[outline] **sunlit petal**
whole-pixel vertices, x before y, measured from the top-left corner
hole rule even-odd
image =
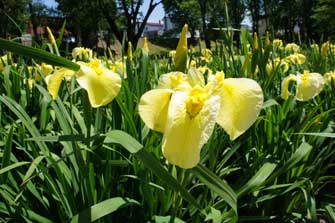
[[[46,64],[47,63],[42,63],[41,66],[41,70],[45,76],[48,76],[53,70],[53,69],[52,65]]]
[[[188,81],[187,75],[181,72],[169,72],[171,73],[164,74],[160,76],[157,88],[168,89],[176,90],[185,91],[190,89],[190,85]]]
[[[188,76],[188,82],[189,82],[191,86],[195,86],[197,85],[204,86],[205,84],[205,80],[203,75],[197,68],[193,67],[192,67],[190,68],[189,68],[187,76]]]
[[[75,60],[79,60],[88,61],[92,59],[93,53],[91,49],[89,48],[79,47],[75,47],[72,51],[72,56]]]
[[[88,94],[89,100],[92,107],[98,107],[103,106],[111,102],[117,95],[120,89],[121,85],[121,80],[120,76],[112,71],[107,69],[103,69],[99,70],[99,73],[94,69],[81,63],[81,67],[77,74],[77,80],[80,86],[86,90]]]
[[[55,70],[53,74],[51,75],[46,76],[45,81],[46,79],[47,87],[47,88],[49,92],[52,96],[52,97],[54,101],[57,97],[60,86],[64,78],[64,73],[61,69],[59,70]]]
[[[256,81],[250,79],[244,78],[230,78],[222,80],[222,86],[219,88],[218,93],[221,97],[221,103],[220,112],[218,117],[217,122],[229,135],[231,140],[235,139],[246,131],[256,120],[259,114],[263,104],[263,96],[262,89]]]
[[[335,71],[332,71],[325,73],[324,76],[325,83],[329,84],[333,81],[335,80]]]
[[[144,122],[149,128],[163,133],[165,128],[166,123],[169,104],[172,92],[172,90],[164,89],[155,89],[147,92],[141,97],[139,105],[139,113],[141,118]]]
[[[290,94],[288,89],[289,87],[290,82],[292,81],[296,81],[296,76],[291,74],[291,75],[288,76],[283,79],[281,85],[281,97],[286,100],[287,100]]]
[[[203,146],[208,140],[211,135],[214,128],[220,105],[220,98],[217,96],[213,96],[207,100],[199,113],[195,117],[191,118],[186,110],[186,101],[189,94],[185,92],[177,92],[172,95],[168,113],[168,117],[164,134],[162,148],[164,157],[171,163],[183,168],[191,168],[197,165],[200,159],[200,151]]]
[[[305,101],[310,99],[314,97],[319,94],[322,90],[325,83],[324,79],[322,75],[318,73],[310,73],[306,70],[303,75],[298,75],[297,82],[297,87],[296,96],[297,100],[301,101]]]

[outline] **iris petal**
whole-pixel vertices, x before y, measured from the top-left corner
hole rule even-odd
[[[319,94],[322,90],[325,82],[323,77],[321,74],[317,73],[306,73],[308,74],[299,75],[297,79],[297,87],[296,96],[297,100],[301,101],[305,101],[310,99],[314,97]]]
[[[197,165],[200,159],[200,151],[202,147],[208,140],[211,135],[214,128],[220,105],[220,100],[219,96],[213,96],[208,99],[199,113],[195,117],[191,118],[186,111],[186,101],[188,94],[185,92],[177,92],[172,95],[168,113],[168,117],[164,134],[162,148],[164,157],[171,163],[183,168],[191,168]]]
[[[291,81],[295,81],[297,80],[296,76],[291,74],[291,75],[288,76],[283,79],[281,86],[281,97],[286,100],[288,99],[289,95],[290,94],[288,89],[289,87],[289,85]]]
[[[61,70],[57,70],[51,75],[46,76],[45,81],[46,79],[47,87],[47,88],[49,92],[52,96],[52,97],[54,101],[57,97],[59,89],[63,79],[64,79],[64,72],[60,69]]]
[[[165,89],[155,89],[147,92],[141,97],[139,105],[139,113],[141,118],[144,122],[149,128],[163,133],[164,132],[166,123],[169,104],[172,92],[171,90]]]
[[[188,71],[187,76],[188,74],[188,82],[189,82],[191,86],[195,86],[197,85],[201,86],[205,86],[205,80],[203,75],[197,68],[193,67],[191,67]]]
[[[256,120],[259,114],[262,107],[263,101],[263,96],[262,89],[256,81],[250,79],[244,78],[230,78],[222,80],[222,85],[218,93],[221,97],[221,103],[220,112],[218,117],[217,122],[228,134],[231,140],[235,139],[246,131]]]
[[[121,79],[119,75],[107,69],[102,69],[102,72],[99,74],[92,68],[85,65],[81,62],[81,67],[77,74],[77,80],[80,86],[86,90],[88,94],[89,100],[92,107],[98,107],[103,106],[111,102],[117,95],[120,89],[121,85]]]
[[[167,89],[183,91],[188,91],[190,88],[191,87],[188,81],[186,74],[185,74],[181,72],[169,72],[171,73],[164,74],[160,76],[157,88],[163,89]]]

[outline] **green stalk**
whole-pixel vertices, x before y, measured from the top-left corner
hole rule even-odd
[[[10,41],[0,38],[0,49],[2,49],[10,51],[26,57],[31,58],[37,59],[41,61],[55,66],[59,66],[67,68],[72,70],[77,71],[81,68],[79,65],[69,60],[64,58],[40,49],[35,48],[26,46],[23,45],[12,41]]]

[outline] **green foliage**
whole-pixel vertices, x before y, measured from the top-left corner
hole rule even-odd
[[[0,37],[2,38],[6,38],[8,34],[9,35],[18,35],[22,34],[22,29],[23,31],[26,27],[26,22],[29,18],[29,14],[27,5],[33,1],[29,0],[20,0],[16,1],[12,0],[6,1],[8,0],[1,0],[0,3],[0,23],[2,24],[0,28]]]
[[[324,38],[330,37],[333,38],[335,37],[335,23],[332,18],[332,15],[335,9],[335,1],[331,0],[319,0],[317,5],[314,10],[313,15],[310,17],[313,19],[314,29],[321,34],[324,35]]]
[[[334,121],[335,105],[334,84],[327,85],[319,95],[308,101],[298,101],[291,95],[287,101],[280,98],[281,80],[290,73],[302,72],[306,69],[324,74],[335,67],[335,55],[330,51],[324,59],[318,51],[305,46],[301,51],[306,57],[305,64],[292,64],[286,72],[275,66],[270,74],[265,67],[278,57],[284,59],[289,54],[283,49],[277,49],[258,38],[257,45],[247,32],[241,32],[241,46],[237,48],[230,33],[223,32],[221,42],[216,43],[210,63],[200,59],[198,51],[190,53],[189,58],[194,59],[198,65],[207,65],[213,72],[224,71],[226,77],[246,77],[254,79],[262,86],[265,102],[256,123],[246,132],[232,142],[222,128],[216,127],[209,140],[202,150],[200,162],[194,169],[184,170],[167,163],[161,154],[162,134],[148,129],[138,116],[138,105],[141,95],[156,86],[158,78],[163,74],[173,71],[173,60],[169,58],[157,58],[138,48],[133,54],[133,61],[126,60],[127,79],[123,79],[121,91],[114,101],[104,107],[90,108],[84,91],[72,80],[62,83],[57,100],[52,100],[44,80],[35,80],[32,86],[27,85],[34,76],[28,68],[30,64],[36,67],[36,61],[45,61],[77,70],[78,65],[45,52],[2,42],[0,47],[13,51],[12,57],[0,73],[0,146],[0,222],[102,222],[170,222],[318,222],[321,218],[330,222],[334,220],[335,210],[333,186],[335,181],[334,172]]]

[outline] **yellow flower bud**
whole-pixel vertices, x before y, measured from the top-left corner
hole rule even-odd
[[[182,30],[181,34],[176,50],[176,54],[174,59],[175,61],[175,67],[177,71],[181,71],[181,72],[185,71],[187,63],[187,36],[188,26],[189,25],[185,24]]]
[[[46,27],[48,34],[49,39],[52,45],[56,45],[56,42],[54,37],[49,27]]]

